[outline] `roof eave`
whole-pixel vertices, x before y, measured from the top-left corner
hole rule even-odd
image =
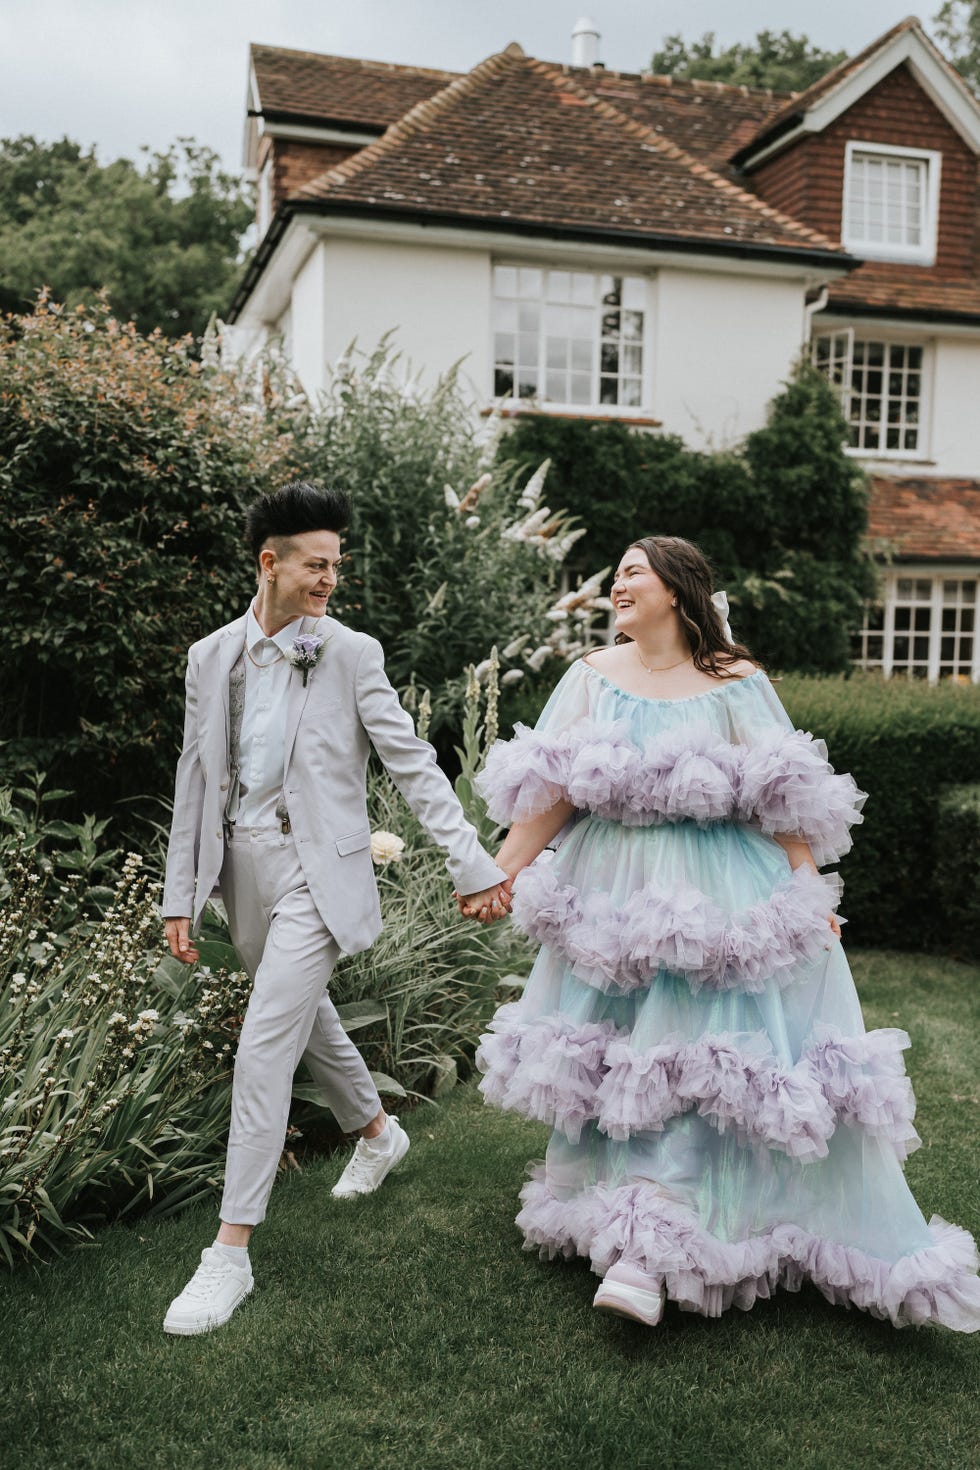
[[[229,310],[228,321],[233,324],[247,302],[293,216],[341,214],[367,220],[381,219],[419,225],[513,234],[520,237],[565,239],[587,243],[626,246],[726,258],[766,260],[846,274],[861,262],[847,253],[814,247],[771,245],[749,242],[716,240],[699,236],[683,236],[647,231],[628,231],[517,220],[510,217],[489,217],[377,206],[358,206],[342,200],[289,200],[281,206],[253,258]]]
[[[387,128],[388,124],[355,121],[348,118],[340,118],[325,114],[316,114],[272,108],[249,109],[248,116],[261,118],[268,124],[290,124],[352,133],[350,134],[369,133],[377,137],[382,137]]]
[[[846,298],[835,298],[831,289],[825,311],[836,316],[853,316],[872,319],[899,319],[910,322],[917,321],[927,325],[940,324],[980,326],[980,309],[976,312],[961,311],[945,308],[913,308],[894,305],[881,305],[856,301]]]

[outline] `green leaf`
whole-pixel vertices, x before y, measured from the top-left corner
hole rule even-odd
[[[388,1021],[388,1008],[383,1002],[372,1000],[361,1000],[341,1004],[336,1007],[337,1014],[345,1031],[349,1033],[357,1029],[379,1022]]]
[[[404,1087],[394,1079],[386,1074],[372,1070],[370,1075],[379,1093],[394,1095],[400,1097],[407,1097],[408,1095]]]

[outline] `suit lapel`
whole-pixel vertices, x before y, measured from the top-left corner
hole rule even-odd
[[[297,732],[300,727],[300,720],[310,696],[310,677],[303,685],[303,673],[293,668],[289,674],[289,692],[287,700],[287,726],[282,754],[282,771],[287,772],[291,758]],[[314,617],[304,617],[301,632],[308,634],[316,629],[317,621]]]
[[[288,698],[284,745],[284,775],[288,770],[300,722],[308,698],[312,681],[317,676],[326,653],[323,649],[318,665],[309,673],[305,686],[300,670],[291,671]],[[325,619],[304,618],[301,633],[317,632],[325,633]]]

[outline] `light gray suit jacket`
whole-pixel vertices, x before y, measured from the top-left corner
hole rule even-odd
[[[284,791],[297,851],[316,907],[343,952],[355,953],[368,947],[381,931],[381,914],[370,848],[370,831],[366,800],[366,768],[371,744],[429,835],[448,853],[447,866],[459,893],[474,893],[504,880],[505,875],[481,846],[429,744],[419,739],[385,673],[382,647],[376,640],[328,617],[304,620],[303,631],[321,632],[328,639],[304,689],[300,671],[291,673],[286,726]],[[163,901],[164,915],[191,917],[196,928],[219,877],[224,855],[223,820],[229,781],[229,675],[244,646],[246,620],[244,616],[193,644],[188,654],[184,742],[178,765]]]

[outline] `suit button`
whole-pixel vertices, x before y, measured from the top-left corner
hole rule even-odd
[[[222,833],[220,829],[216,832],[216,837],[220,840],[222,837]]]
[[[220,790],[225,791],[229,788],[229,781],[223,781],[220,785]]]

